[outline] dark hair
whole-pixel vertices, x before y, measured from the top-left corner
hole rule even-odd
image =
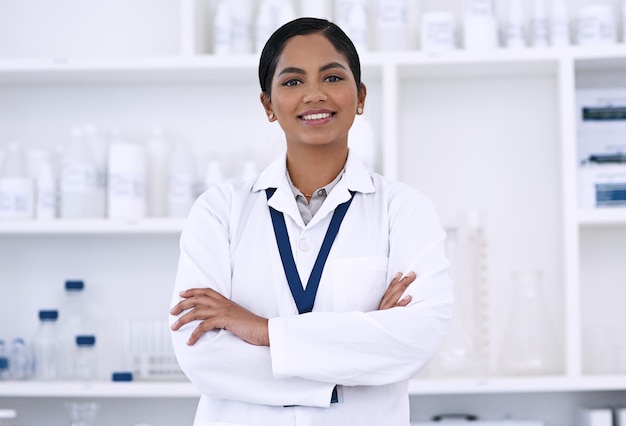
[[[295,36],[319,33],[328,39],[335,49],[346,58],[356,83],[357,89],[360,93],[361,87],[361,73],[360,60],[356,48],[350,39],[340,27],[328,20],[308,17],[303,17],[291,21],[278,28],[270,37],[266,43],[261,53],[258,72],[261,89],[266,95],[271,95],[271,85],[278,61],[288,40]]]

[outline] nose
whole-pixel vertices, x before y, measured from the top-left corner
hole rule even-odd
[[[307,85],[307,89],[303,97],[303,103],[317,103],[322,102],[327,100],[327,96],[325,91],[323,85],[319,83],[310,83]]]

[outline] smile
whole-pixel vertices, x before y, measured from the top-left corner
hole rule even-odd
[[[308,121],[321,120],[329,118],[334,114],[325,112],[326,113],[318,113],[306,115],[301,116],[301,119]]]

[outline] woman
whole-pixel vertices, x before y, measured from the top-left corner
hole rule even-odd
[[[362,115],[367,89],[360,79],[360,61],[352,43],[339,27],[323,19],[301,18],[285,24],[270,37],[261,55],[259,70],[262,103],[269,121],[278,121],[286,136],[286,152],[251,182],[217,186],[204,193],[194,205],[181,238],[181,253],[171,313],[173,342],[181,368],[202,393],[194,424],[299,425],[409,425],[408,381],[433,357],[446,331],[452,304],[451,288],[443,246],[444,235],[430,202],[420,193],[400,183],[392,183],[366,169],[348,150],[348,133],[357,113]]]

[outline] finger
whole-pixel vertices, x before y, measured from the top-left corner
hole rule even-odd
[[[411,302],[412,298],[412,296],[408,295],[406,296],[397,302],[396,306],[398,306],[402,307],[406,306]]]
[[[189,346],[193,345],[207,332],[217,329],[222,328],[216,326],[212,320],[205,320],[200,323],[194,330],[190,336],[187,342]]]
[[[172,330],[177,330],[186,324],[199,319],[204,320],[211,318],[208,312],[202,312],[197,308],[191,310],[183,315],[174,322],[171,327]]]

